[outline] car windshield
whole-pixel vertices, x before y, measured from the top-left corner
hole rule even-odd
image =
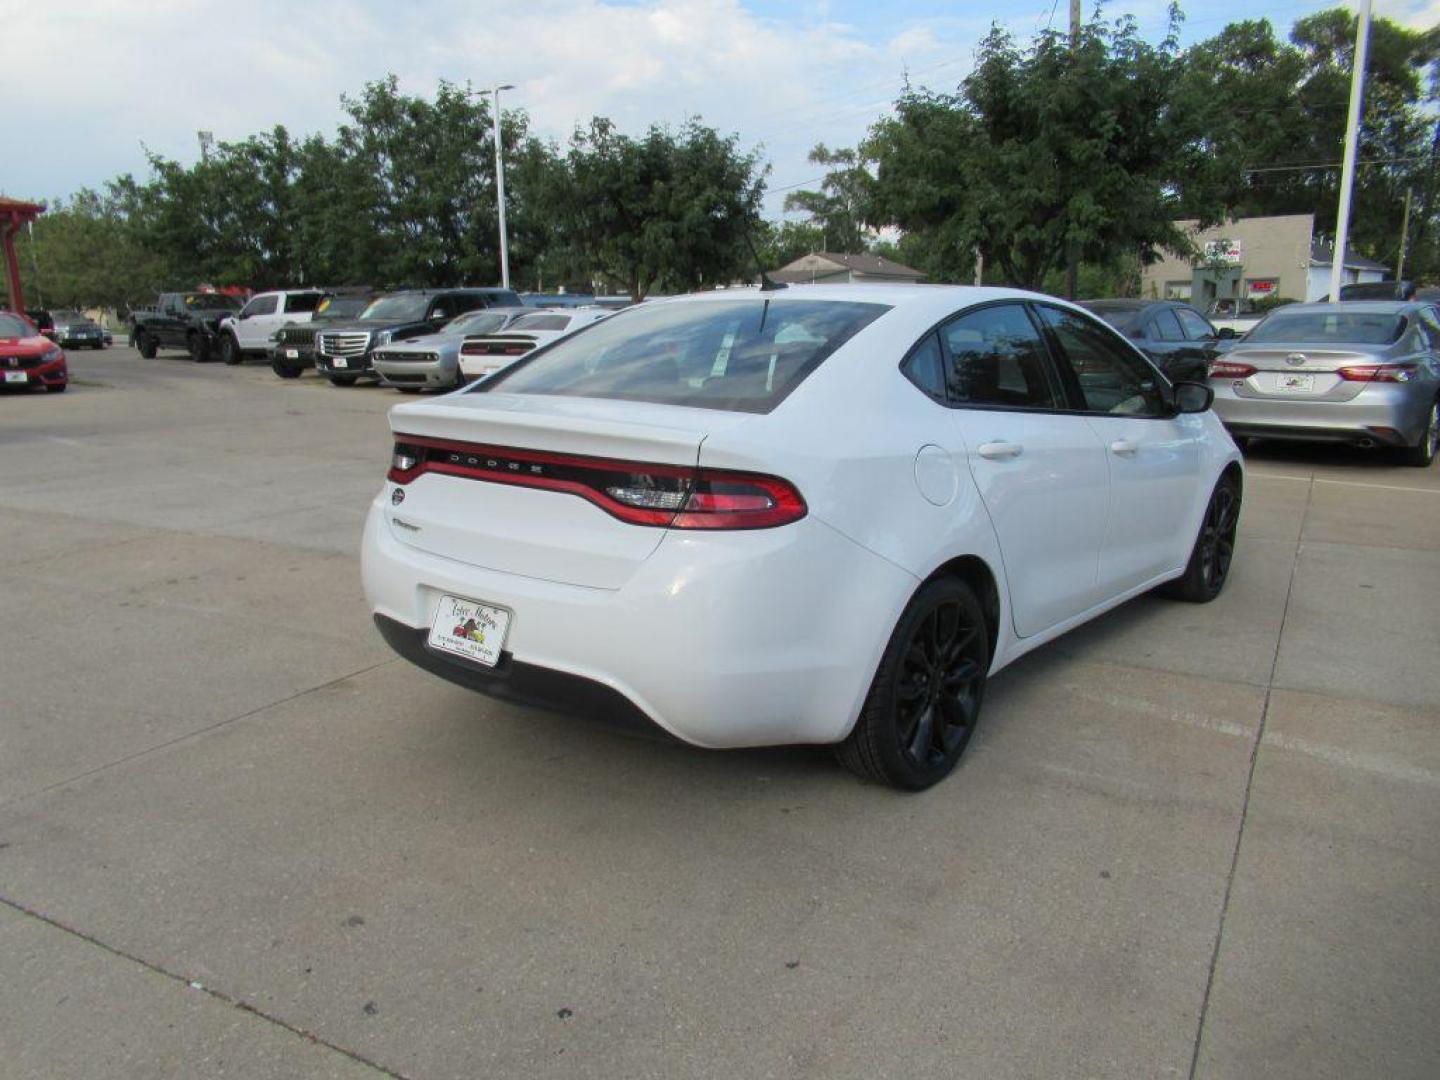
[[[567,314],[551,312],[546,312],[522,316],[516,320],[508,329],[516,331],[551,331],[564,330],[569,326],[572,316]]]
[[[217,293],[189,293],[184,295],[183,300],[185,307],[203,310],[239,310],[243,305],[239,298]]]
[[[396,295],[376,300],[368,306],[360,316],[363,321],[376,321],[395,322],[416,321],[424,319],[430,298],[423,295]]]
[[[722,410],[762,413],[771,411],[835,350],[889,309],[885,304],[818,300],[794,300],[748,297],[742,299],[654,304],[633,308],[596,323],[477,384],[472,392],[498,392],[628,400]]]
[[[322,300],[315,310],[315,315],[326,319],[347,318],[359,317],[373,301],[368,296],[332,296]]]
[[[488,334],[503,326],[508,316],[504,313],[482,310],[461,315],[450,321],[444,329],[444,333]]]
[[[1309,312],[1276,312],[1247,334],[1247,342],[1271,342],[1369,344],[1387,345],[1399,341],[1407,322],[1404,315],[1338,311],[1313,311]]]
[[[13,314],[5,313],[0,313],[0,338],[22,338],[34,336],[36,332],[27,321]]]

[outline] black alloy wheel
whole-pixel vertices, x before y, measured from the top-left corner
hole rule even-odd
[[[235,366],[241,363],[243,357],[237,341],[233,335],[227,333],[220,338],[219,353],[220,359],[227,365]]]
[[[1162,586],[1162,591],[1174,598],[1197,603],[1206,603],[1216,598],[1224,587],[1233,560],[1241,501],[1240,483],[1232,476],[1224,475],[1217,483],[1207,507],[1184,575]]]
[[[907,790],[923,790],[952,772],[976,730],[990,661],[988,631],[979,600],[965,583],[949,577],[928,581],[911,601],[893,633],[854,731],[836,750],[841,762],[860,776]]]

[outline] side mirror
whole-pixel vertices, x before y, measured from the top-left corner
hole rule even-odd
[[[237,313],[236,318],[239,320],[244,320],[251,317],[251,313],[247,310],[243,310]]]
[[[1209,386],[1195,382],[1182,381],[1175,384],[1173,390],[1173,401],[1177,414],[1202,413],[1210,409],[1214,399],[1214,392]]]
[[[1234,328],[1230,327],[1223,327],[1218,330],[1217,337],[1220,340],[1230,340],[1238,338],[1240,336]]]

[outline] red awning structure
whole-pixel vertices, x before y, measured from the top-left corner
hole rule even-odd
[[[0,244],[3,248],[10,306],[15,311],[24,311],[24,305],[18,261],[15,250],[14,237],[26,225],[34,221],[45,210],[45,206],[0,196]]]

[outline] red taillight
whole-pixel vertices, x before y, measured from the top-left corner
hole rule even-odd
[[[1235,361],[1221,360],[1214,360],[1211,365],[1209,373],[1209,378],[1224,379],[1237,379],[1246,378],[1255,374],[1257,369],[1251,365]]]
[[[388,480],[403,485],[427,472],[577,495],[627,523],[656,527],[717,530],[769,528],[800,520],[808,511],[799,490],[781,478],[752,473],[597,458],[406,436],[395,444]]]
[[[1405,364],[1378,364],[1376,365],[1354,365],[1340,368],[1337,373],[1344,381],[1377,382],[1392,382],[1401,383],[1410,381],[1416,373],[1417,369],[1415,365]]]

